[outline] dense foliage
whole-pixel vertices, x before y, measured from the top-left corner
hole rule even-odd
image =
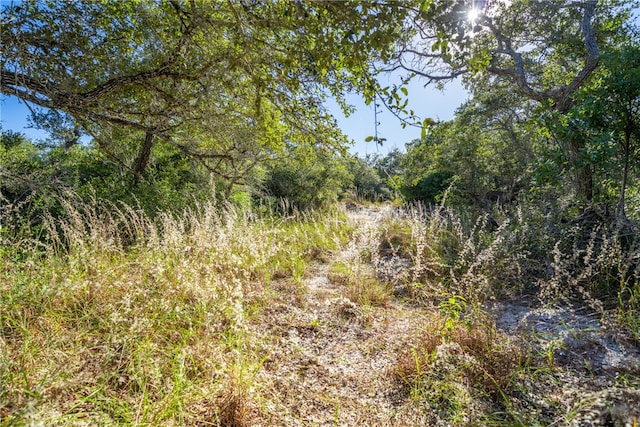
[[[496,201],[513,201],[516,193],[530,184],[537,188],[552,181],[571,188],[579,202],[599,201],[610,192],[618,193],[618,212],[623,212],[637,125],[634,53],[639,42],[631,21],[634,2],[484,2],[415,0],[407,2],[201,2],[197,1],[69,3],[32,1],[6,4],[3,8],[2,94],[16,96],[34,106],[33,123],[51,131],[51,144],[37,155],[53,162],[57,146],[69,149],[80,144],[87,157],[101,158],[102,165],[81,166],[81,186],[90,182],[97,192],[118,200],[131,194],[143,199],[139,185],[156,194],[146,197],[172,206],[177,196],[211,181],[219,182],[227,197],[237,191],[300,199],[300,204],[309,206],[336,199],[346,187],[358,188],[368,199],[387,198],[396,190],[408,200],[432,201],[454,180],[463,197],[486,210]],[[423,139],[410,143],[402,173],[384,171],[372,161],[345,163],[345,139],[322,103],[330,95],[348,112],[344,96],[351,91],[359,91],[368,102],[384,103],[407,122],[419,121],[424,127]],[[473,97],[452,122],[436,124],[406,109],[407,83],[413,77],[440,84],[461,75]],[[388,68],[407,71],[400,86],[382,87],[374,77]],[[315,198],[298,194],[305,186],[321,188]],[[323,169],[335,171],[335,177],[321,177]],[[614,178],[611,171],[622,168],[623,174]],[[16,164],[2,173],[16,174]],[[108,173],[118,178],[93,179]],[[4,198],[15,201],[5,190]]]
[[[288,144],[307,146],[321,145],[329,149],[342,149],[346,141],[322,103],[327,97],[334,96],[347,112],[344,96],[350,90],[375,87],[370,63],[387,58],[400,35],[402,10],[381,5],[332,2],[213,2],[209,1],[115,2],[28,1],[3,5],[1,73],[1,91],[38,107],[34,120],[44,126],[52,126],[66,147],[77,144],[82,135],[89,135],[99,149],[122,164],[138,180],[143,179],[156,145],[181,152],[227,182],[242,184],[256,165],[282,152]]]
[[[640,34],[634,22],[635,1],[609,0],[496,1],[462,0],[348,1],[233,0],[101,1],[29,0],[2,3],[0,92],[29,105],[32,125],[49,131],[48,139],[36,141],[12,130],[0,129],[0,424],[81,423],[112,425],[298,425],[304,421],[299,390],[310,381],[318,394],[310,419],[328,408],[334,417],[325,423],[343,424],[342,404],[363,403],[372,419],[353,416],[344,423],[380,424],[383,415],[401,425],[562,425],[592,404],[582,388],[635,388],[637,399],[638,365],[604,366],[601,346],[615,334],[615,347],[636,346],[640,335],[640,174]],[[323,102],[332,96],[347,114],[346,95],[354,91],[378,107],[384,105],[406,125],[423,126],[421,137],[388,154],[361,158],[348,153],[348,142]],[[588,331],[552,325],[541,334],[535,327],[526,346],[501,331],[487,312],[490,303],[522,298],[561,306],[577,318],[588,318]],[[461,78],[470,95],[451,121],[436,122],[407,108],[410,79],[441,86],[455,78]],[[327,384],[335,375],[349,392],[334,402]],[[364,364],[368,383],[352,384],[348,368]],[[345,364],[338,344],[350,343],[358,359]],[[567,403],[563,388],[568,377],[579,390]],[[379,77],[390,70],[402,84],[385,86]],[[385,207],[359,209],[359,204],[382,201]],[[596,347],[589,362],[582,356],[586,347]],[[608,330],[596,338],[596,320]],[[331,205],[344,200],[350,212]],[[374,127],[370,141],[381,142]]]

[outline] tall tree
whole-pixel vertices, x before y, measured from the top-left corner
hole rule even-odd
[[[629,178],[631,161],[637,159],[638,145],[640,138],[640,44],[637,42],[625,44],[603,56],[602,67],[595,76],[591,85],[580,93],[576,107],[572,111],[576,121],[592,133],[593,144],[603,145],[607,148],[617,148],[618,156],[611,156],[621,167],[608,167],[619,172],[619,193],[616,214],[619,220],[626,221],[625,204],[625,196]]]
[[[123,160],[137,177],[145,171],[154,144],[159,141],[173,146],[199,161],[212,171],[233,179],[241,177],[249,166],[283,148],[285,141],[342,148],[346,141],[322,103],[328,94],[335,96],[347,111],[344,95],[349,91],[375,84],[369,62],[388,58],[403,21],[404,9],[375,3],[343,2],[227,0],[110,1],[90,2],[58,0],[46,1],[29,0],[3,5],[0,38],[3,48],[0,54],[0,90],[2,94],[16,96],[29,104],[68,116],[74,127],[93,136],[104,150],[117,153],[114,143],[137,144],[137,155]],[[130,139],[114,141],[113,135],[128,129]]]
[[[394,68],[403,68],[432,82],[440,82],[464,75],[473,91],[475,82],[485,80],[499,84],[506,82],[524,97],[541,104],[545,108],[565,115],[574,105],[576,92],[583,87],[599,64],[602,47],[621,34],[621,27],[629,15],[630,2],[586,0],[522,1],[461,0],[450,2],[417,1],[410,18],[417,36],[407,39],[401,46]],[[573,166],[575,189],[578,196],[590,200],[593,194],[593,177],[590,165],[581,159],[586,142],[574,137],[567,141],[568,156]]]

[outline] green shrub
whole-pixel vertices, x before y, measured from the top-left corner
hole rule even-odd
[[[328,205],[336,201],[342,196],[344,189],[350,187],[353,178],[347,167],[347,160],[336,153],[317,148],[312,150],[293,149],[289,156],[276,161],[270,165],[263,185],[266,193],[264,200],[277,210],[284,208],[304,210]],[[285,205],[280,202],[286,200]]]
[[[434,204],[438,202],[440,197],[447,189],[451,184],[455,175],[453,172],[447,171],[437,171],[428,174],[420,179],[416,180],[413,184],[403,187],[401,191],[407,201],[420,201],[429,204]]]

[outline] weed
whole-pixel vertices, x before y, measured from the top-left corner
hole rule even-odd
[[[346,288],[345,293],[346,297],[352,301],[364,306],[383,306],[387,304],[391,295],[392,291],[391,287],[384,283],[378,280],[370,266],[357,263],[355,264],[348,264],[344,262],[336,262],[330,266],[329,273],[329,280]]]
[[[334,314],[347,321],[356,317],[364,322],[349,322],[344,329],[355,333],[361,325],[375,331],[383,317],[395,310],[397,289],[404,285],[411,310],[430,310],[429,319],[405,341],[392,372],[410,402],[446,424],[531,425],[550,423],[562,405],[550,397],[529,416],[517,400],[526,385],[538,382],[559,389],[558,368],[553,365],[558,346],[547,346],[546,365],[535,367],[525,344],[500,332],[482,307],[485,300],[534,291],[551,301],[585,301],[607,320],[636,339],[639,335],[638,248],[622,248],[615,235],[603,228],[552,234],[549,228],[540,228],[521,209],[493,224],[486,215],[472,221],[442,206],[429,210],[417,205],[396,215],[389,210],[382,214],[380,226],[349,226],[342,209],[314,213],[294,213],[288,218],[251,214],[229,205],[225,208],[204,204],[177,214],[158,213],[152,220],[136,207],[103,203],[78,204],[72,196],[59,203],[64,215],[46,217],[39,223],[38,242],[26,239],[27,232],[2,232],[0,256],[0,420],[9,425],[47,424],[144,425],[253,425],[263,409],[271,412],[279,403],[266,402],[255,376],[262,364],[261,338],[253,334],[251,322],[273,307],[274,298],[305,304],[310,266],[326,272],[343,297],[332,299]],[[338,332],[344,324],[325,323],[321,317],[310,317],[307,326],[317,332]],[[344,399],[341,406],[333,405],[335,420],[350,410]],[[635,370],[618,382],[636,386]]]
[[[433,315],[421,331],[415,333],[416,341],[409,351],[404,352],[399,358],[394,369],[394,376],[405,385],[408,395],[414,400],[427,407],[449,423],[458,424],[468,424],[474,420],[470,418],[491,411],[483,406],[488,396],[493,401],[501,402],[508,409],[510,404],[507,393],[513,382],[514,377],[527,362],[527,355],[520,344],[498,332],[492,322],[488,319],[480,317],[464,319],[460,311],[465,306],[458,297],[446,302],[444,314]]]

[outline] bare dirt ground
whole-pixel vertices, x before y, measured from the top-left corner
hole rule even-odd
[[[386,305],[373,307],[362,306],[348,299],[343,286],[330,281],[329,262],[312,266],[297,291],[291,292],[291,282],[274,291],[276,297],[264,316],[268,321],[253,326],[261,331],[267,356],[254,380],[260,389],[255,393],[261,397],[252,411],[251,425],[278,426],[415,426],[448,425],[431,412],[421,409],[410,399],[393,373],[399,354],[405,350],[433,308],[407,303],[392,297]],[[553,420],[546,425],[615,425],[636,427],[640,414],[640,347],[638,342],[624,340],[589,313],[573,308],[542,308],[530,300],[494,303],[486,309],[494,313],[498,329],[520,337],[530,344],[540,372],[520,378],[512,402],[516,410],[542,412],[540,419]],[[356,239],[370,239],[376,227],[391,210],[359,208],[348,212],[349,220],[356,228]],[[358,243],[352,241],[332,261],[357,257]]]
[[[521,398],[535,403],[539,410],[549,412],[555,420],[553,425],[590,426],[623,426],[636,427],[640,421],[640,343],[623,331],[617,330],[615,325],[602,319],[587,307],[564,304],[545,305],[530,298],[517,301],[498,302],[490,305],[486,308],[494,313],[497,328],[511,335],[521,336],[529,344],[533,354],[537,355],[542,374],[537,383],[527,379],[529,386]]]
[[[399,353],[415,328],[425,320],[423,310],[391,300],[385,307],[364,308],[344,297],[344,287],[329,280],[329,264],[315,264],[307,275],[301,295],[293,301],[282,300],[271,308],[269,318],[276,319],[264,328],[270,344],[270,353],[258,380],[269,392],[266,412],[270,417],[263,425],[310,426],[387,426],[415,425],[415,418],[405,406],[400,384],[394,379],[391,371]],[[366,235],[385,212],[367,210],[350,213],[350,220],[361,235]],[[337,255],[337,259],[354,259],[356,248],[351,244]]]

